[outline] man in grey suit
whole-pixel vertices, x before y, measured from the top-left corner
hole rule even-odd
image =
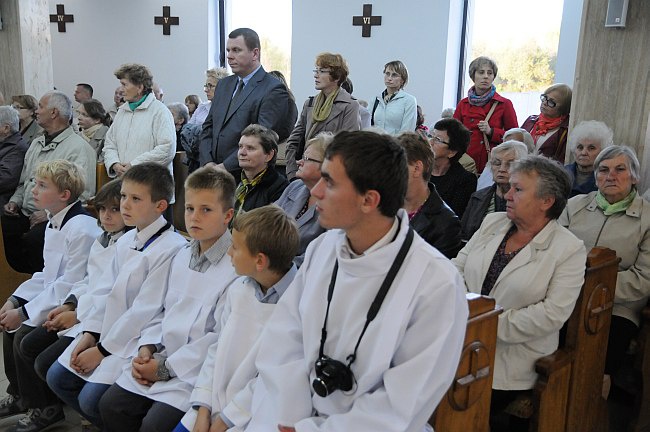
[[[240,172],[237,155],[238,145],[241,134],[245,127],[253,123],[259,124],[274,130],[282,141],[288,137],[297,119],[289,113],[296,110],[289,110],[289,104],[293,103],[285,86],[277,79],[266,72],[260,62],[260,40],[256,32],[247,28],[240,28],[230,32],[226,47],[228,63],[234,74],[221,80],[217,85],[209,114],[204,123],[199,148],[200,165],[211,165],[221,167],[236,175]]]

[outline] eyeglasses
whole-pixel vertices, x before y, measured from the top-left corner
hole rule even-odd
[[[205,89],[211,89],[216,88],[216,85],[215,84],[207,83],[202,87]]]
[[[435,135],[430,138],[436,143],[442,144],[449,145],[449,142],[444,141],[439,137]]]
[[[304,157],[303,155],[303,158],[301,160],[304,162],[311,162],[319,164],[322,164],[323,161],[310,158],[308,157]]]
[[[555,100],[548,98],[549,97],[545,94],[541,94],[540,97],[541,102],[545,104],[549,107],[551,108],[555,108],[557,106],[557,102]]]
[[[504,169],[509,169],[515,161],[514,160],[510,161],[503,161],[499,159],[493,158],[490,162],[492,166],[497,167],[504,167]]]
[[[313,74],[318,75],[327,74],[331,72],[331,70],[330,69],[316,68],[312,70]]]

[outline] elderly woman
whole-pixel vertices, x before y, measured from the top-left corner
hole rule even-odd
[[[276,203],[280,207],[291,217],[295,219],[298,226],[300,241],[299,249],[295,261],[299,267],[303,260],[306,249],[309,243],[325,231],[318,222],[318,215],[315,209],[316,200],[311,196],[310,191],[322,177],[320,169],[324,158],[325,151],[333,139],[333,134],[329,132],[323,132],[311,139],[307,143],[302,159],[298,161],[298,170],[296,174],[297,180],[290,183]]]
[[[514,162],[524,158],[528,153],[526,146],[518,141],[506,141],[493,149],[489,163],[494,181],[493,185],[486,187],[475,192],[471,196],[468,205],[465,211],[461,222],[462,230],[462,237],[466,242],[479,229],[483,220],[487,214],[497,212],[506,212],[506,201],[505,196],[510,188],[510,168]]]
[[[461,100],[458,104],[454,113],[454,117],[463,123],[471,132],[471,138],[467,153],[475,160],[478,173],[481,173],[486,165],[491,148],[502,142],[504,131],[518,126],[516,115],[512,102],[497,93],[493,82],[497,75],[498,69],[496,64],[491,58],[481,56],[475,59],[469,64],[469,75],[475,85],[469,89],[468,97]]]
[[[241,175],[241,181],[237,187],[235,195],[235,216],[243,211],[247,211],[270,204],[279,199],[288,184],[287,180],[274,169],[278,148],[278,135],[272,130],[257,124],[251,124],[245,128],[241,135],[239,143],[238,157],[239,165],[242,170]]]
[[[224,68],[214,68],[206,71],[206,80],[204,86],[204,90],[206,94],[207,100],[206,102],[199,104],[189,122],[189,124],[195,124],[202,125],[210,111],[212,98],[213,99],[216,87],[219,81],[229,75],[228,71]]]
[[[81,103],[77,109],[78,124],[80,129],[80,134],[90,145],[96,152],[98,162],[103,162],[103,150],[106,134],[111,123],[110,115],[105,111],[101,102],[94,99],[90,99]]]
[[[359,105],[341,85],[347,78],[349,71],[347,63],[340,54],[322,53],[316,57],[314,73],[315,89],[320,91],[317,95],[309,97],[305,102],[295,127],[287,140],[286,159],[286,174],[289,179],[294,179],[298,168],[297,162],[303,155],[305,144],[311,138],[324,131],[335,133],[343,130],[350,131],[359,130]]]
[[[464,278],[468,291],[492,296],[504,310],[498,320],[491,414],[496,414],[523,392],[532,389],[537,378],[534,366],[536,360],[556,350],[559,342],[559,330],[570,316],[584,280],[586,253],[583,242],[556,221],[565,207],[570,188],[569,177],[560,165],[541,156],[529,156],[515,163],[510,172],[510,189],[505,196],[507,202],[506,211],[487,215],[480,228],[453,261]],[[519,419],[512,418],[510,430],[520,430]]]
[[[433,246],[448,258],[454,258],[462,246],[460,235],[460,221],[456,215],[439,196],[433,183],[429,181],[434,158],[433,152],[428,142],[415,132],[404,132],[397,137],[398,143],[405,149],[407,158],[409,175],[407,192],[405,198],[404,207],[407,212],[411,226],[425,241]]]
[[[410,132],[415,131],[417,123],[417,103],[416,98],[403,90],[408,82],[408,72],[406,67],[399,59],[388,63],[384,66],[383,75],[386,88],[381,94],[375,98],[371,115],[371,124],[381,129],[390,134],[395,135],[401,132]]]
[[[554,84],[545,90],[540,96],[540,114],[528,117],[521,127],[530,132],[535,143],[535,154],[540,154],[558,161],[564,163],[572,92],[571,88],[565,84]]]
[[[435,159],[432,168],[432,175],[430,180],[435,186],[440,196],[460,219],[463,214],[471,195],[476,189],[477,179],[475,175],[465,170],[458,161],[466,151],[470,138],[470,133],[457,119],[450,118],[438,120],[431,132],[432,137],[430,141]]]
[[[615,250],[620,259],[606,361],[605,372],[611,374],[617,371],[620,366],[632,338],[637,333],[642,308],[646,305],[650,291],[650,203],[641,197],[636,188],[640,177],[639,162],[633,150],[629,147],[614,145],[602,150],[594,161],[595,175],[598,190],[585,195],[579,195],[570,199],[567,207],[559,222],[585,242],[586,247],[602,246]]]
[[[113,122],[106,135],[104,150],[104,161],[109,177],[120,177],[133,165],[145,162],[154,162],[167,167],[172,174],[172,162],[176,147],[176,137],[173,116],[163,103],[157,100],[152,92],[153,76],[146,66],[138,64],[125,64],[116,70],[114,74],[120,82],[123,88],[126,102],[121,106]]]
[[[194,113],[199,105],[200,105],[201,101],[198,95],[193,94],[191,95],[187,95],[185,98],[184,103],[188,110],[189,116],[191,117]]]
[[[505,132],[503,139],[504,142],[513,140],[525,144],[528,154],[534,154],[534,142],[532,137],[529,132],[521,128],[512,128]],[[478,179],[477,190],[483,189],[492,185],[494,182],[491,169],[484,169]]]
[[[32,95],[18,95],[12,97],[12,107],[18,111],[19,115],[20,133],[25,141],[30,145],[33,139],[43,134],[43,130],[36,121],[36,111],[38,108],[38,102]]]
[[[581,194],[586,194],[597,190],[594,174],[594,162],[599,153],[605,148],[613,145],[613,131],[601,121],[582,121],[572,130],[568,140],[570,148],[574,155],[575,162],[564,166],[572,179],[572,184],[571,197]]]
[[[181,143],[181,131],[188,122],[190,118],[189,111],[185,104],[177,102],[167,104],[167,108],[169,109],[172,114],[174,122],[176,133],[176,138],[177,142],[176,151],[183,151],[184,149]]]

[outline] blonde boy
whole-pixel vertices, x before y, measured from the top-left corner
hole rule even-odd
[[[232,244],[229,253],[232,263],[240,277],[228,291],[221,321],[221,333],[217,342],[210,347],[190,400],[192,407],[174,431],[225,430],[233,426],[237,431],[247,423],[250,414],[239,407],[246,406],[240,402],[250,397],[252,385],[256,376],[255,358],[261,333],[276,304],[293,279],[297,270],[292,261],[299,247],[299,236],[295,222],[278,207],[272,204],[239,215],[233,223]]]
[[[34,361],[39,354],[58,340],[57,332],[41,326],[47,319],[49,313],[63,303],[68,296],[73,285],[85,278],[89,251],[95,239],[101,232],[94,219],[82,207],[79,198],[85,187],[84,174],[81,168],[73,163],[63,160],[55,160],[39,164],[35,173],[34,187],[31,192],[36,206],[48,214],[49,222],[46,229],[44,252],[45,266],[42,272],[35,273],[31,279],[20,285],[0,310],[0,324],[4,330],[4,345],[5,371],[9,381],[8,396],[0,405],[0,417],[5,417],[33,408],[27,417],[20,420],[15,431],[29,431],[37,427],[45,427],[63,419],[63,411],[56,397],[49,389],[46,383],[34,370]]]

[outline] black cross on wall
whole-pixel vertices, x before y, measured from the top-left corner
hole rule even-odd
[[[382,20],[382,16],[372,16],[372,4],[363,4],[363,16],[353,16],[353,26],[362,26],[362,37],[371,37],[371,27],[381,25]]]
[[[163,25],[163,35],[171,35],[171,25],[179,25],[179,17],[172,17],[170,11],[170,6],[163,6],[163,16],[154,17],[154,25]]]
[[[70,14],[65,14],[64,8],[64,4],[57,4],[56,6],[57,14],[50,14],[50,23],[58,23],[58,32],[66,32],[66,24],[74,22],[74,16]]]

